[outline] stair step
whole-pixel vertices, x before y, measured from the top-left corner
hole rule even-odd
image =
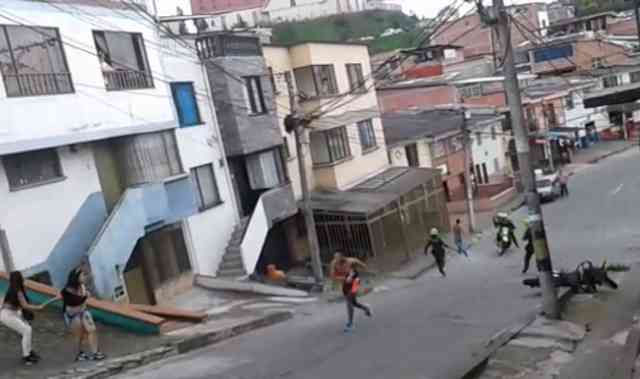
[[[242,263],[242,256],[238,254],[236,255],[237,254],[228,255],[230,254],[225,254],[223,257],[222,261],[223,265],[225,263]]]
[[[219,270],[217,276],[222,277],[237,277],[246,275],[246,273],[244,269],[232,269],[228,270]]]
[[[225,273],[223,272],[233,271],[244,270],[244,266],[241,264],[237,264],[239,265],[221,265],[218,270],[219,273]]]

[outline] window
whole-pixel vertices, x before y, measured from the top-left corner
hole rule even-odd
[[[603,84],[604,88],[608,88],[615,87],[619,85],[618,77],[616,75],[612,75],[603,78]]]
[[[565,98],[565,106],[567,110],[571,110],[575,108],[574,100],[573,98],[573,94],[571,93],[566,97]]]
[[[288,143],[288,139],[287,137],[283,137],[283,154],[285,159],[287,159],[291,158],[291,154]]]
[[[296,0],[290,0],[290,7],[296,7],[297,3],[296,5]]]
[[[105,82],[106,89],[111,91],[116,90],[125,90],[151,88],[153,87],[153,81],[147,58],[142,35],[137,33],[94,31],[93,35]]]
[[[272,88],[274,94],[278,94],[279,91],[278,90],[276,85],[275,76],[272,67],[268,67],[269,76]]]
[[[630,82],[632,83],[636,83],[640,82],[640,71],[635,71],[637,72],[631,72],[630,75]]]
[[[372,120],[368,119],[370,120],[365,120],[357,123],[358,130],[360,139],[360,143],[363,151],[369,150],[376,147],[377,143],[375,134],[372,122]]]
[[[277,148],[250,155],[246,158],[246,166],[251,188],[255,190],[268,189],[278,187],[286,181],[286,176],[282,159],[280,148]]]
[[[261,81],[259,76],[252,76],[248,77],[245,77],[245,93],[247,101],[247,105],[250,114],[262,114],[267,113]]]
[[[445,141],[440,140],[442,141],[438,141],[431,143],[430,148],[433,158],[438,158],[446,155]]]
[[[349,157],[350,155],[349,140],[347,134],[346,127],[340,127],[324,131],[315,132],[311,133],[311,153],[314,164],[331,164]]]
[[[477,97],[481,97],[482,95],[482,89],[481,85],[471,85],[473,86],[468,86],[460,88],[460,93],[462,97],[468,98]]]
[[[70,93],[74,92],[71,78],[59,34],[57,29],[53,28],[13,26],[0,26],[0,72],[3,77],[8,97],[33,96]]]
[[[286,71],[284,74],[284,78],[285,82],[287,85],[287,95],[290,97],[294,95],[293,90],[292,92],[293,87],[292,74],[290,71]],[[291,83],[291,89],[289,84],[289,83]]]
[[[596,58],[592,58],[592,68],[595,69],[601,68],[604,67],[604,63],[603,58],[599,57],[594,57]]]
[[[59,180],[64,178],[56,149],[47,149],[17,154],[2,156],[2,163],[4,167],[11,191],[18,190]]]
[[[195,187],[198,206],[199,210],[204,210],[220,204],[222,202],[220,197],[212,164],[206,164],[191,169],[191,176]]]
[[[406,145],[405,148],[405,155],[406,153],[407,160],[409,167],[419,167],[419,158],[417,148],[417,144],[413,143],[414,144]]]
[[[366,87],[361,64],[346,64],[346,68],[348,76],[350,87],[350,91],[353,93],[364,92],[368,92]]]
[[[189,82],[185,83],[170,83],[174,101],[177,111],[180,127],[187,127],[202,124],[194,91],[193,83]]]
[[[476,132],[476,141],[478,146],[482,145],[482,133],[480,132]]]
[[[573,46],[569,44],[565,45],[551,47],[535,50],[533,53],[535,63],[540,63],[553,60],[571,57],[573,56]]]
[[[450,148],[450,153],[454,153],[463,149],[464,145],[462,136],[454,136],[456,137],[451,137],[448,142],[449,150]]]
[[[325,96],[332,96],[338,94],[336,79],[333,65],[316,65],[295,69],[294,72],[297,87],[300,93],[307,99]]]
[[[491,138],[492,140],[496,140],[497,138],[497,134],[495,126],[492,126],[491,129]]]
[[[500,171],[500,166],[498,158],[494,158],[493,162],[494,164],[494,174],[498,174]]]

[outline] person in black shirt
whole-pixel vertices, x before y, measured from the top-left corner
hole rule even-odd
[[[424,249],[425,256],[428,254],[428,250],[431,246],[431,252],[435,258],[438,269],[442,276],[446,278],[446,274],[444,270],[445,264],[445,248],[452,248],[444,242],[440,236],[437,228],[431,228],[430,238]]]
[[[523,274],[527,272],[529,268],[531,259],[534,254],[533,242],[531,229],[528,225],[527,228],[522,238],[525,242],[526,240],[525,248],[524,267],[522,271]]]

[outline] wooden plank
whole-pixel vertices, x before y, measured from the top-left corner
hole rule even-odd
[[[158,316],[168,319],[177,320],[183,320],[195,322],[202,322],[206,320],[208,316],[203,312],[197,312],[163,306],[138,304],[130,304],[126,306],[136,311]]]
[[[112,302],[89,298],[88,305],[92,314],[96,320],[106,324],[118,326],[136,332],[144,334],[156,334],[160,332],[160,327],[166,320],[158,316],[130,309],[124,305],[117,304]],[[59,292],[56,288],[49,286],[30,280],[26,280],[25,284],[31,301],[37,304],[43,303],[56,296]],[[0,290],[4,290],[8,285],[8,274],[4,272],[0,272]]]

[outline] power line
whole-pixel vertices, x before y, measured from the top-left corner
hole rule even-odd
[[[339,108],[347,105],[356,100],[360,97],[363,96],[375,86],[375,82],[360,94],[355,95],[338,105],[340,99],[350,94],[348,93],[343,95],[332,101],[336,106],[327,108],[319,114],[311,116],[312,119],[316,119],[322,117],[322,116]],[[462,3],[455,9],[448,12],[446,20],[441,20],[439,25],[430,33],[423,38],[418,45],[418,47],[422,46],[426,41],[442,33],[452,26],[453,22],[447,25],[449,19],[454,16],[457,11],[464,3]],[[409,58],[409,55],[405,55],[401,60],[400,65]],[[367,80],[363,80],[361,86],[365,84]],[[392,72],[390,72],[386,74],[387,78]],[[445,24],[446,26],[444,29],[440,30]],[[450,5],[449,7],[444,9],[451,9]],[[323,107],[327,106],[326,103]],[[383,80],[384,78],[378,79]]]

